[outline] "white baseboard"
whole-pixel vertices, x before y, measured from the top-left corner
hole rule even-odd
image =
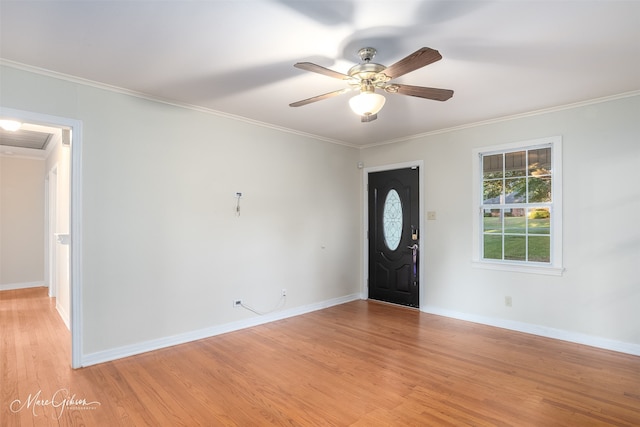
[[[555,339],[628,354],[640,356],[640,344],[628,343],[590,335],[532,324],[496,318],[487,317],[443,309],[438,307],[430,306],[420,308],[423,312],[491,326]]]
[[[160,349],[190,342],[271,322],[308,313],[330,307],[361,299],[361,295],[358,293],[295,308],[274,312],[266,315],[254,317],[181,334],[152,340],[84,355],[81,358],[81,366],[85,367]]]
[[[44,281],[40,281],[36,282],[24,282],[8,284],[0,284],[0,291],[7,290],[23,289],[28,288],[41,287],[45,287],[45,285]]]

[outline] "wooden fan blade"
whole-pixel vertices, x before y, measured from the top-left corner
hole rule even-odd
[[[334,78],[344,80],[350,78],[348,75],[334,71],[316,64],[308,62],[300,62],[295,64],[294,63],[294,67],[304,70],[313,72],[317,73]]]
[[[290,107],[297,107],[302,106],[325,99],[342,94],[351,90],[350,88],[346,88],[327,93],[310,98],[299,101],[289,104]]]
[[[454,92],[453,90],[435,88],[396,84],[392,86],[397,87],[397,93],[405,95],[441,101],[445,101],[449,99],[453,96]]]
[[[426,47],[424,47],[404,58],[383,70],[384,74],[393,79],[442,59],[441,54],[436,50]]]

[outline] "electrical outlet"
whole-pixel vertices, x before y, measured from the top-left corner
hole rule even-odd
[[[287,296],[287,289],[285,288],[284,287],[281,291],[281,296]]]
[[[505,296],[505,306],[510,307],[512,307],[512,297],[510,296]]]
[[[237,299],[233,301],[233,307],[241,307],[242,305],[242,300],[238,299]]]

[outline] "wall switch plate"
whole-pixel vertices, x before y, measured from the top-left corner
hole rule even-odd
[[[510,307],[512,307],[512,297],[510,296],[505,296],[505,306]]]
[[[428,211],[427,214],[427,220],[436,220],[436,212],[434,211]]]

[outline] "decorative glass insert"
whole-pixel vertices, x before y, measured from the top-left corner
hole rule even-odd
[[[398,247],[401,239],[403,224],[403,215],[402,204],[399,195],[395,189],[391,189],[387,194],[385,199],[382,218],[383,220],[383,232],[385,243],[390,250],[396,250]]]

